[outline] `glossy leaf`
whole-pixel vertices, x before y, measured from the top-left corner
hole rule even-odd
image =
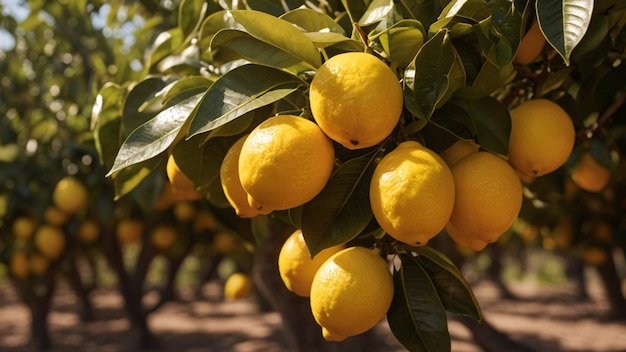
[[[427,272],[422,266],[410,253],[398,254],[401,264],[400,269],[394,272],[394,295],[391,306],[387,314],[388,322],[392,332],[399,342],[411,352],[449,352],[451,348],[450,337],[448,329],[446,312],[438,295],[436,288]]]
[[[149,176],[160,167],[162,160],[157,158],[142,161],[128,166],[116,172],[113,176],[113,181],[115,193],[115,199],[116,201],[128,194],[141,184],[143,180]]]
[[[171,84],[168,88],[166,92],[163,97],[163,102],[166,103],[173,97],[184,92],[191,90],[196,90],[207,89],[213,84],[213,80],[203,76],[188,76],[181,79]]]
[[[440,15],[444,7],[449,2],[446,0],[405,0],[397,2],[396,8],[402,13],[405,19],[416,19],[427,29]]]
[[[208,3],[192,0],[182,0],[179,6],[178,19],[178,23],[182,36],[182,38],[186,38],[190,37],[200,23],[204,16],[208,7]]]
[[[571,53],[584,36],[590,23],[594,5],[594,0],[542,0],[536,2],[536,10],[537,16],[541,29],[550,45],[558,52],[568,66],[569,65]]]
[[[335,33],[345,35],[345,32],[341,26],[335,22],[332,18],[327,15],[311,9],[305,8],[299,8],[286,13],[280,16],[281,19],[291,23],[301,28],[306,32],[310,32]]]
[[[381,21],[386,18],[390,11],[392,11],[394,7],[394,3],[393,0],[373,0],[369,5],[366,11],[363,15],[358,22],[360,26],[368,26],[376,23]]]
[[[110,83],[103,86],[97,96],[92,109],[92,123],[91,127],[94,132],[94,138],[101,163],[107,168],[111,168],[113,164],[121,143],[121,108],[126,89],[114,84]]]

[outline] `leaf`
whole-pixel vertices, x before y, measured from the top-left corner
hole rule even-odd
[[[380,152],[376,151],[347,161],[337,168],[325,188],[312,200],[304,205],[301,223],[303,234],[312,256],[324,249],[332,246],[345,243],[354,238],[367,226],[373,216],[369,204],[369,187],[375,159]]]
[[[268,14],[256,11],[248,10],[236,10],[231,12],[234,19],[245,28],[246,32],[258,39],[298,58],[303,62],[308,64],[315,68],[321,66],[321,57],[319,52],[308,38],[292,24]]]
[[[164,58],[174,53],[177,48],[182,44],[183,40],[183,35],[179,27],[172,29],[168,31],[161,32],[158,36],[154,43],[153,48],[149,55],[148,67],[152,68],[157,64]]]
[[[590,23],[594,7],[594,0],[542,0],[536,2],[536,10],[537,16],[541,29],[550,45],[556,50],[563,59],[569,66],[571,53],[584,36]]]
[[[116,158],[113,166],[107,175],[107,177],[124,168],[152,158],[164,151],[172,144],[180,131],[182,126],[202,97],[202,94],[197,94],[163,110],[152,119],[132,132],[124,142],[121,147]]]
[[[111,168],[119,149],[121,130],[121,108],[126,90],[119,86],[112,83],[106,83],[100,90],[95,100],[92,110],[91,130],[94,131],[94,139],[100,162],[108,169]]]
[[[157,170],[161,164],[162,160],[160,159],[149,159],[129,166],[123,169],[121,169],[112,176],[115,192],[114,200],[118,200],[132,191],[147,177]]]
[[[446,257],[441,253],[430,247],[426,246],[421,248],[418,256],[413,258],[420,263],[431,279],[446,310],[456,314],[465,315],[472,317],[479,322],[483,318],[477,301],[474,295],[471,287],[457,267]]]
[[[182,0],[179,6],[178,19],[178,25],[182,35],[182,38],[189,38],[201,22],[207,10],[208,6],[207,2],[203,2],[192,0]]]
[[[172,84],[167,90],[163,97],[163,102],[166,103],[173,97],[186,91],[190,90],[207,89],[213,84],[212,80],[203,76],[187,76],[189,77],[184,77],[177,81]]]
[[[283,14],[280,18],[297,26],[307,32],[335,33],[345,35],[345,32],[341,26],[335,22],[332,18],[325,14],[308,8],[299,8]]]
[[[246,113],[270,104],[296,91],[307,84],[297,77],[284,71],[269,67],[253,64],[248,64],[236,68],[228,72],[221,77],[211,86],[203,97],[192,117],[188,139],[198,134],[210,131],[233,120]]]
[[[445,6],[448,2],[447,0],[401,0],[403,1],[398,1],[396,6],[406,19],[417,19],[425,28],[429,28],[432,23],[435,22]]]
[[[393,10],[394,6],[393,0],[373,0],[369,5],[366,11],[360,19],[359,18],[358,24],[363,27],[371,25],[381,21]]]
[[[408,109],[417,117],[423,119],[429,119],[438,105],[459,88],[464,85],[464,73],[459,71],[457,55],[448,34],[448,30],[442,30],[424,44],[418,53],[415,59],[407,68],[404,75],[405,85],[404,91],[406,99],[405,103]]]
[[[404,253],[399,255],[401,262],[400,269],[394,273],[394,295],[391,306],[387,314],[388,322],[392,332],[399,342],[411,352],[446,352],[451,350],[450,336],[448,330],[446,313],[435,287],[428,274],[421,265],[411,254]]]

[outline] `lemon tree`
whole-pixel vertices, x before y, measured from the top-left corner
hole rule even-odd
[[[624,81],[616,78],[624,70],[624,6],[616,1],[414,1],[341,1],[327,2],[284,2],[279,4],[251,0],[243,4],[181,2],[177,13],[181,20],[152,45],[142,77],[127,84],[102,86],[93,115],[94,134],[107,175],[115,184],[118,199],[161,178],[171,157],[208,204],[241,215],[238,223],[253,227],[252,242],[261,246],[268,236],[267,223],[283,223],[302,233],[311,257],[333,246],[376,248],[383,259],[395,259],[389,269],[393,285],[391,303],[381,299],[375,308],[385,308],[387,321],[398,340],[410,351],[451,350],[447,324],[448,311],[482,320],[479,305],[462,273],[431,242],[446,232],[461,245],[479,250],[498,239],[519,218],[537,222],[546,209],[557,215],[568,211],[561,201],[566,181],[576,177],[574,170],[586,150],[612,174],[604,189],[614,190],[612,198],[600,202],[610,209],[622,209],[623,192],[614,187],[625,177],[618,172],[624,147],[624,129],[612,122],[624,106]],[[402,152],[407,143],[429,158],[404,170],[413,153]],[[403,229],[428,229],[416,239],[396,230],[397,224]],[[607,210],[613,228],[624,227],[623,221]],[[377,171],[396,155],[400,155],[389,169],[399,173]],[[583,190],[572,197],[599,198],[599,194]],[[341,287],[340,282],[320,281],[325,288]],[[325,333],[330,340],[347,334],[336,327],[337,334]],[[141,200],[147,209],[155,203],[155,197]],[[384,180],[394,176],[405,184]],[[611,237],[616,247],[624,239]],[[450,150],[462,140],[467,145]],[[357,328],[348,334],[367,332]],[[320,331],[331,323],[322,321]],[[239,191],[236,201],[231,190]],[[118,143],[104,147],[112,139]]]

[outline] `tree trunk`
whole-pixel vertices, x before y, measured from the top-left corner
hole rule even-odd
[[[626,319],[626,299],[622,290],[622,285],[621,280],[617,272],[615,262],[610,252],[609,251],[607,261],[599,266],[597,267],[605,289],[611,307],[609,317],[613,319],[619,319],[621,320]]]
[[[483,318],[483,321],[479,323],[470,317],[462,316],[456,316],[455,318],[466,326],[471,333],[476,344],[482,348],[486,352],[500,352],[504,351],[509,352],[533,352],[533,350],[513,340],[507,335],[499,331],[495,328]]]

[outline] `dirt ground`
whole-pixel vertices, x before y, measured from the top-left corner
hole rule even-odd
[[[475,291],[487,320],[514,339],[539,352],[575,351],[584,352],[611,352],[626,351],[626,322],[607,320],[608,306],[600,287],[596,284],[590,287],[591,301],[573,300],[571,287],[564,285],[546,287],[528,283],[511,285],[512,291],[523,299],[513,300],[501,298],[493,283],[482,281],[475,285]],[[193,352],[236,352],[282,352],[287,350],[281,331],[281,319],[275,312],[260,312],[255,300],[222,301],[217,284],[208,284],[204,291],[204,299],[195,299],[183,293],[180,302],[168,303],[151,317],[149,323],[159,342],[159,351]],[[91,351],[104,352],[125,352],[124,343],[128,338],[128,324],[124,317],[121,297],[112,289],[99,289],[93,293],[93,302],[96,319],[91,322],[81,322],[76,314],[76,300],[71,291],[61,286],[54,298],[50,322],[51,336],[55,352]],[[0,351],[26,352],[35,350],[28,344],[28,311],[21,303],[10,285],[5,285],[0,291]],[[451,317],[449,325],[452,338],[452,352],[480,352],[465,327]],[[384,320],[377,328],[390,352],[406,350],[396,342]]]

